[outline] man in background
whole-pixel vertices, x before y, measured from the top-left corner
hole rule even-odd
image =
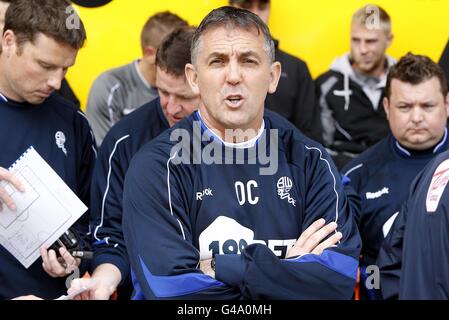
[[[349,183],[361,197],[361,208],[360,213],[355,215],[362,239],[361,278],[361,298],[377,299],[381,297],[379,288],[371,288],[371,282],[366,286],[366,280],[370,273],[365,270],[371,265],[375,265],[381,245],[408,194],[409,187],[416,176],[431,160],[439,154],[449,149],[449,140],[446,126],[449,108],[446,97],[447,87],[447,82],[440,67],[428,57],[408,54],[390,69],[387,80],[385,97],[383,102],[392,133],[375,145],[364,152],[357,158],[348,163],[343,170],[344,174],[351,179]]]
[[[366,149],[386,136],[389,132],[389,128],[382,103],[387,74],[390,67],[394,64],[394,60],[385,53],[393,38],[391,31],[391,21],[387,12],[378,6],[366,5],[355,12],[352,17],[351,28],[351,51],[333,62],[329,71],[318,77],[316,81],[317,89],[317,96],[321,111],[324,143],[339,169]]]
[[[139,107],[157,97],[157,90],[155,86],[156,76],[156,69],[155,62],[157,49],[165,37],[178,27],[187,26],[187,22],[174,14],[167,11],[153,15],[149,18],[142,29],[141,38],[142,58],[120,67],[109,70],[100,75],[94,82],[90,90],[86,110],[86,114],[94,132],[97,144],[100,145],[109,129],[124,116],[130,113]]]

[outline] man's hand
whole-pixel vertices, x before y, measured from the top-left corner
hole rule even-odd
[[[43,269],[52,277],[64,277],[70,274],[80,265],[81,261],[79,258],[75,258],[63,247],[59,248],[59,252],[61,257],[58,258],[55,251],[51,249],[47,251],[47,250],[44,246],[40,248],[41,255],[43,262]]]
[[[98,266],[95,270],[91,278],[84,278],[74,279],[71,283],[68,293],[70,295],[86,287],[87,290],[73,297],[73,300],[108,300],[115,291],[121,280],[121,272],[114,264],[106,263]]]
[[[6,181],[13,185],[18,191],[22,192],[26,191],[25,190],[18,178],[13,175],[7,170],[1,167],[0,168],[0,181]],[[17,208],[12,199],[8,194],[8,193],[5,189],[0,186],[0,211],[4,210],[3,209],[3,203],[5,203],[8,208],[13,211],[17,210]]]
[[[295,244],[287,253],[286,258],[303,255],[303,254],[310,253],[316,254],[318,255],[322,253],[324,249],[328,248],[336,244],[342,238],[342,234],[339,232],[335,232],[337,225],[335,222],[332,222],[326,225],[325,226],[325,219],[319,219],[310,225],[300,236]],[[334,234],[324,241],[322,240],[334,232]]]
[[[341,232],[335,232],[337,225],[334,221],[326,225],[325,226],[325,219],[319,219],[310,225],[300,236],[293,247],[287,252],[286,258],[303,255],[307,253],[320,254],[327,248],[333,246],[341,240],[342,236]],[[200,270],[205,274],[215,278],[215,272],[211,266],[211,259],[210,259],[200,261]],[[324,239],[332,233],[335,233],[324,241],[322,240]]]
[[[68,295],[76,294],[76,292],[82,289],[87,289],[71,299],[73,300],[108,300],[115,290],[116,287],[109,284],[108,281],[104,281],[104,279],[98,278],[97,279],[91,278],[77,278],[72,281],[69,289],[68,290]]]
[[[200,263],[200,270],[205,274],[212,277],[213,278],[215,278],[215,271],[212,269],[211,264],[212,259],[209,259],[205,260],[201,260]]]

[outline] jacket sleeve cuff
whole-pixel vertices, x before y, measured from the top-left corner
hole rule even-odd
[[[215,255],[215,277],[216,279],[234,287],[239,287],[244,278],[245,264],[242,256],[235,254],[228,254],[224,255]]]
[[[107,263],[112,264],[117,267],[120,271],[121,275],[121,280],[119,285],[123,285],[128,277],[129,276],[130,268],[129,263],[120,256],[119,255],[110,253],[106,251],[107,252],[96,252],[93,259],[91,263],[91,267],[93,271],[100,265]]]

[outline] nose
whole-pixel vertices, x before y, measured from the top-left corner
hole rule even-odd
[[[174,95],[170,95],[168,98],[167,107],[166,109],[168,114],[173,115],[175,115],[179,113],[182,109],[182,107],[178,100]]]
[[[229,63],[228,65],[227,74],[227,82],[233,85],[235,85],[241,82],[242,78],[242,76],[239,64],[238,63],[236,60],[232,59]]]
[[[61,88],[61,84],[62,80],[64,77],[64,72],[62,71],[57,70],[51,74],[46,84],[54,90],[58,90]]]
[[[360,48],[360,53],[362,54],[366,54],[368,50],[368,48],[366,42],[362,40],[361,42],[360,40],[359,50]]]
[[[423,122],[423,114],[420,108],[414,107],[416,108],[412,108],[411,113],[411,121],[416,124],[421,122],[422,120]]]

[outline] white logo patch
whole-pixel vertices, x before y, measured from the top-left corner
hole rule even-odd
[[[384,188],[376,192],[366,192],[366,199],[373,200],[371,199],[376,199],[380,197],[385,194],[389,194],[389,188],[385,187]]]
[[[290,192],[290,191],[293,186],[292,180],[288,177],[284,176],[279,179],[277,183],[278,194],[281,200],[282,199],[288,199],[288,203],[292,204],[295,208],[296,206],[296,200],[291,197]]]
[[[200,200],[202,201],[203,199],[203,197],[207,196],[211,197],[213,196],[212,189],[208,188],[206,189],[205,189],[201,192],[197,192],[196,195],[196,199],[197,201]]]
[[[199,237],[200,255],[200,259],[203,260],[209,259],[216,254],[241,254],[244,249],[249,245],[257,243],[266,245],[277,257],[284,258],[288,250],[296,243],[296,239],[271,239],[266,242],[262,240],[258,240],[254,239],[254,231],[248,228],[243,226],[233,219],[225,216],[219,216],[203,231],[201,233]]]
[[[63,132],[61,131],[59,131],[55,133],[55,138],[57,147],[61,149],[67,157],[67,151],[65,147],[66,138]]]
[[[434,173],[427,193],[426,202],[426,209],[428,213],[432,213],[436,211],[442,195],[449,180],[449,159],[441,163],[437,168]]]

